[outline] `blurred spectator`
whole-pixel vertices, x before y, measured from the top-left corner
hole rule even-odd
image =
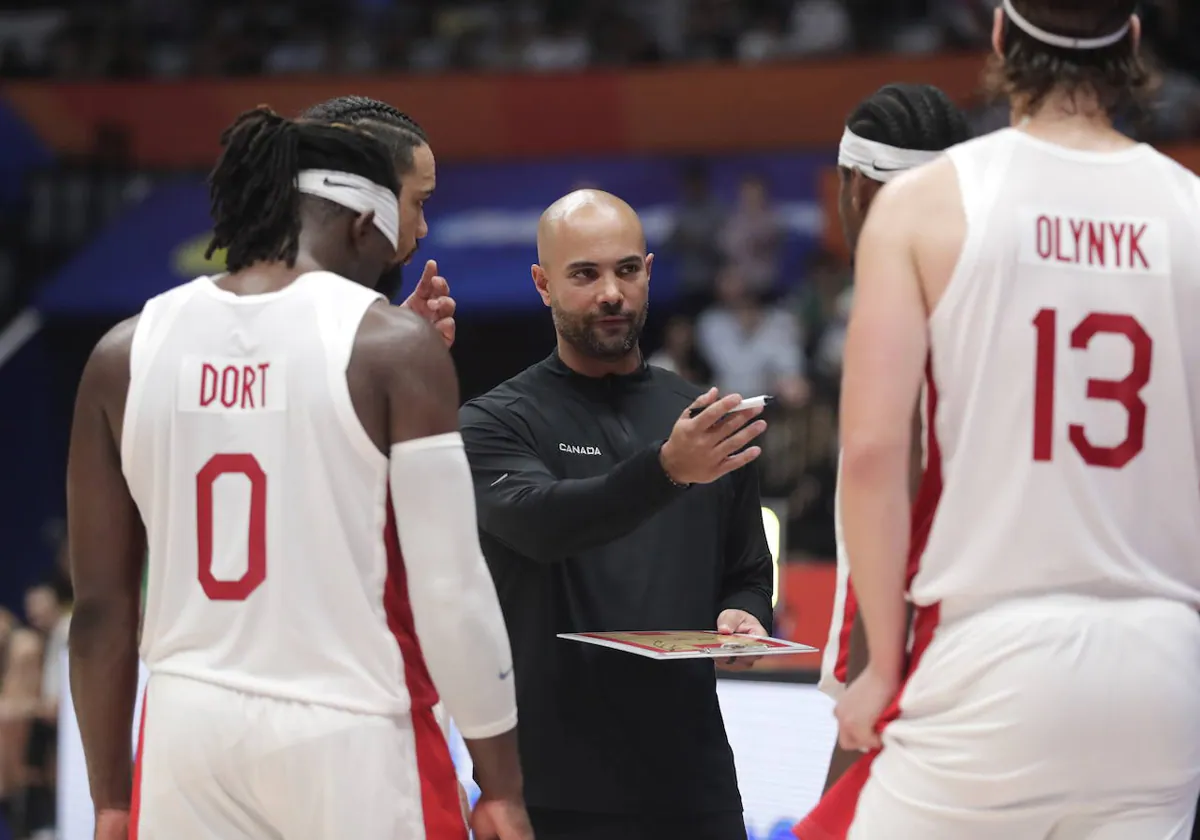
[[[1151,125],[1154,140],[1162,142],[1179,140],[1200,135],[1200,79],[1178,72],[1168,72],[1164,74],[1158,102],[1152,116]]]
[[[4,813],[16,837],[51,838],[55,815],[54,791],[57,743],[57,721],[69,621],[70,585],[63,570],[62,556],[50,582],[33,586],[25,594],[25,611],[28,627],[17,626],[10,613],[0,610],[0,798]]]
[[[736,46],[736,55],[739,61],[746,63],[755,63],[783,59],[790,55],[792,48],[787,29],[787,13],[775,8],[767,11],[749,25],[738,38]]]
[[[732,3],[723,2],[719,0],[691,0],[685,28],[686,34],[684,40],[686,58],[698,61],[726,61],[734,58],[736,46],[736,19]]]
[[[667,323],[664,331],[663,346],[648,359],[649,364],[672,372],[697,385],[705,385],[711,381],[711,369],[696,347],[693,323],[687,316],[675,315]]]
[[[765,181],[757,175],[745,175],[740,184],[737,203],[721,236],[721,243],[728,262],[754,293],[761,295],[771,291],[778,280],[784,233],[782,220],[771,203]]]
[[[826,380],[836,386],[840,380],[842,369],[842,361],[853,294],[852,288],[845,288],[833,298],[834,310],[826,324],[814,349],[813,355],[814,365]]]
[[[943,48],[987,48],[995,0],[518,0],[355,0],[351,3],[323,0],[288,3],[275,0],[97,0],[91,3],[46,0],[8,3],[0,14],[0,70],[5,78],[53,75],[62,78],[216,75],[335,73],[404,70],[433,73],[459,70],[559,72],[594,66],[631,66],[664,60],[765,62],[859,50],[926,52]],[[1147,39],[1170,67],[1193,76],[1200,74],[1200,4],[1189,0],[1151,0],[1142,7]]]
[[[790,44],[792,52],[797,55],[811,55],[824,54],[846,50],[852,45],[853,25],[846,4],[837,0],[798,0],[792,10],[790,24]]]
[[[45,646],[42,636],[33,629],[11,624],[11,615],[6,619],[11,627],[0,660],[0,800],[5,818],[16,838],[25,836],[29,824],[27,791],[31,778],[27,759],[31,742],[31,728],[40,706],[42,669]]]
[[[683,195],[675,216],[675,225],[666,243],[667,249],[677,260],[677,291],[681,300],[681,308],[686,314],[695,315],[712,300],[715,280],[722,258],[720,239],[725,220],[725,212],[711,190],[707,166],[703,162],[695,161],[684,168],[682,180]]]
[[[805,404],[809,395],[809,385],[805,379],[799,332],[795,318],[783,308],[767,307],[734,266],[729,266],[723,271],[717,283],[717,303],[701,315],[696,326],[697,348],[713,367],[715,385],[725,394],[736,392],[746,397],[766,394],[776,396],[785,406],[796,407]]]
[[[850,278],[849,267],[839,258],[822,250],[812,260],[807,276],[790,297],[791,307],[799,321],[802,334],[806,337],[805,355],[812,361],[812,378],[835,388],[841,372],[841,352],[848,313]]]
[[[566,23],[560,23],[542,31],[535,31],[529,39],[525,47],[522,58],[523,65],[530,69],[542,71],[560,71],[581,69],[589,63],[591,56],[591,44],[583,32]]]
[[[64,661],[69,627],[69,605],[61,588],[51,582],[32,587],[26,594],[25,610],[30,625],[42,639],[42,651],[39,689],[35,703],[29,713],[29,730],[25,758],[25,772],[24,819],[26,828],[36,840],[53,828],[55,816],[54,788],[57,746],[57,724]]]

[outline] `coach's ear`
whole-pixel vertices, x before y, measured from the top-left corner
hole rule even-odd
[[[991,41],[994,52],[1000,58],[1004,58],[1004,40],[1005,14],[1002,7],[998,6],[994,12],[994,21],[992,37]]]
[[[531,276],[535,286],[546,307],[550,306],[550,295],[548,290],[549,278],[543,267],[536,263],[531,266]]]
[[[1131,16],[1130,23],[1133,46],[1133,50],[1135,54],[1140,50],[1142,33],[1142,22],[1140,16],[1136,13]]]

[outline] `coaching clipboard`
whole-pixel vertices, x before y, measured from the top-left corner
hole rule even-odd
[[[809,653],[816,652],[818,648],[786,640],[742,634],[721,634],[715,631],[625,631],[621,632],[580,633],[559,634],[557,638],[600,646],[653,659],[664,660],[698,659]]]

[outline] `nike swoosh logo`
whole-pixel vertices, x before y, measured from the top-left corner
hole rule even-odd
[[[497,485],[506,479],[510,474],[506,473],[499,478],[489,486],[493,487]]]
[[[511,667],[505,671],[500,672],[499,677],[500,680],[504,680],[508,678],[513,672],[513,668]]]
[[[348,188],[352,189],[355,188],[354,185],[340,182],[333,181],[326,177],[324,181],[325,186],[334,187],[344,188]]]

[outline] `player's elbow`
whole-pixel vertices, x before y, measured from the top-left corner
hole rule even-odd
[[[460,586],[412,593],[414,624],[424,657],[435,687],[460,730],[468,738],[491,737],[508,731],[516,725],[516,709],[512,675],[512,660],[508,637],[494,587],[485,572],[485,577],[465,577]],[[452,591],[454,597],[443,597]]]
[[[68,647],[72,658],[97,654],[125,654],[136,652],[139,605],[139,599],[124,595],[85,596],[75,601],[68,633]]]
[[[907,478],[910,459],[911,441],[907,435],[886,434],[882,435],[852,435],[843,438],[841,469],[841,481],[853,483],[859,481],[870,484],[893,477]]]

